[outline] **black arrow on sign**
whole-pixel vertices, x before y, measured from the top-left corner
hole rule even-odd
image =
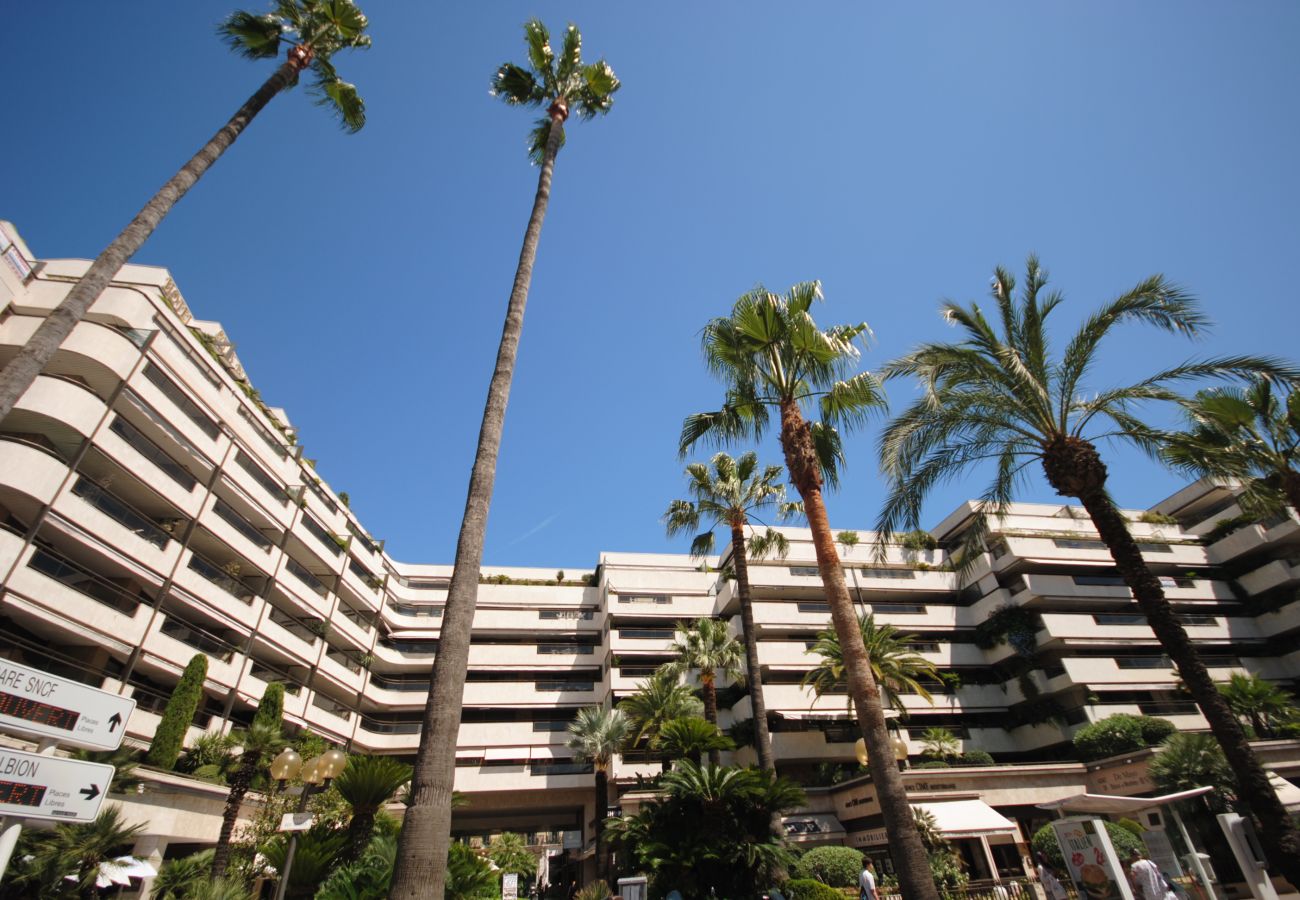
[[[100,794],[100,790],[98,786],[93,784],[88,787],[80,789],[79,792],[88,800],[92,800]]]
[[[121,724],[122,720],[119,713],[114,713],[108,720],[110,733],[114,732],[117,726]]]

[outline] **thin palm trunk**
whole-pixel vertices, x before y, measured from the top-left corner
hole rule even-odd
[[[718,717],[716,686],[712,673],[701,672],[700,680],[705,720],[717,727]],[[709,762],[715,766],[720,764],[720,751],[715,747],[711,747],[708,751]]]
[[[221,830],[214,852],[211,870],[211,878],[218,878],[224,875],[229,863],[231,852],[231,841],[243,800],[255,774],[258,760],[246,749],[245,753],[231,778],[228,795],[224,806]]]
[[[353,809],[353,814],[348,826],[348,835],[347,842],[338,862],[338,867],[345,866],[360,859],[373,838],[374,826],[377,810],[369,807],[361,807]]]
[[[1293,884],[1300,884],[1300,838],[1250,746],[1245,730],[1214,683],[1163,592],[1160,582],[1148,567],[1122,513],[1114,505],[1105,488],[1107,471],[1094,446],[1076,437],[1048,447],[1042,463],[1050,484],[1060,493],[1079,498],[1160,643],[1174,663],[1186,687],[1201,710],[1234,773],[1239,801],[1258,819],[1260,838],[1277,869]]]
[[[595,797],[594,822],[595,839],[594,850],[597,880],[608,882],[608,860],[604,851],[603,828],[605,813],[608,803],[608,780],[603,766],[597,764],[595,768]]]
[[[295,82],[299,72],[310,60],[310,51],[294,48],[289,57],[243,105],[235,114],[151,199],[97,258],[60,304],[43,321],[19,352],[0,373],[0,421],[4,420],[117,273],[143,245],[163,219],[186,193],[233,143],[257,114],[281,91]]]
[[[538,185],[515,276],[493,376],[490,381],[443,620],[428,699],[422,721],[421,742],[414,768],[411,792],[412,802],[404,817],[390,894],[392,900],[443,897],[449,843],[456,742],[459,728],[472,622],[476,607],[478,580],[499,448],[534,262],[551,188],[553,169],[563,131],[564,108],[557,104],[551,107],[552,124],[541,168]]]
[[[775,772],[775,764],[772,756],[763,690],[756,632],[748,574],[743,528],[741,523],[731,522],[732,558],[736,576],[738,600],[740,605],[746,658],[748,683],[754,724],[754,738],[760,765],[763,769]]]
[[[939,900],[925,848],[918,834],[886,726],[880,691],[872,674],[854,607],[844,577],[822,496],[820,472],[809,425],[793,401],[781,404],[781,442],[789,474],[803,501],[805,514],[812,533],[818,567],[842,652],[845,680],[868,751],[871,777],[876,790],[899,879],[899,888],[905,900]]]

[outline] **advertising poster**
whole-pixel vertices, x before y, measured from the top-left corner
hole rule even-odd
[[[1129,884],[1101,820],[1092,818],[1060,819],[1051,823],[1061,848],[1068,872],[1081,898],[1088,900],[1134,900]]]

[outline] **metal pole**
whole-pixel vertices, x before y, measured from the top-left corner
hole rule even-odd
[[[1216,896],[1210,880],[1205,870],[1198,851],[1191,838],[1175,805],[1170,803],[1169,810],[1183,840],[1189,851],[1193,866],[1210,900],[1216,900]]]
[[[275,896],[275,900],[284,900],[296,850],[298,831],[293,831],[290,835],[283,868],[280,877]],[[312,792],[312,785],[304,784],[300,801],[296,812],[301,813],[306,811],[307,804]]]

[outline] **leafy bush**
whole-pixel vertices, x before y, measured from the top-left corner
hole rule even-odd
[[[950,768],[952,764],[945,760],[924,760],[913,765],[912,768],[917,769],[927,769]]]
[[[856,885],[862,866],[863,854],[856,849],[840,846],[821,846],[808,851],[796,866],[796,871],[801,878],[810,878],[834,887],[852,887]]]
[[[969,766],[979,766],[994,765],[995,761],[989,753],[983,750],[973,749],[963,753],[959,759],[958,765]]]
[[[1051,825],[1045,825],[1034,834],[1031,843],[1034,852],[1044,854],[1054,868],[1064,871],[1065,863],[1060,846]],[[1126,860],[1131,852],[1136,850],[1145,852],[1142,840],[1123,827],[1115,823],[1104,821],[1105,827],[1117,854],[1121,860]]]
[[[1080,758],[1086,761],[1104,758],[1141,749],[1147,746],[1144,740],[1142,723],[1137,716],[1119,713],[1083,727],[1076,732],[1073,738],[1074,747]]]
[[[991,649],[1006,641],[1022,657],[1029,658],[1033,656],[1036,645],[1036,633],[1043,626],[1037,612],[1008,603],[994,610],[985,620],[977,625],[973,642],[982,649]]]
[[[1237,531],[1254,523],[1256,517],[1244,514],[1217,520],[1214,528],[1203,536],[1206,542],[1212,544]]]
[[[187,665],[166,706],[148,751],[147,763],[165,769],[172,769],[179,758],[185,736],[203,697],[203,687],[209,659],[203,654],[196,654]]]
[[[785,894],[789,900],[844,900],[844,895],[839,891],[813,879],[799,878],[788,881],[785,886]]]
[[[254,726],[261,725],[279,730],[282,726],[285,690],[284,683],[273,682],[268,684],[257,706],[253,721]]]
[[[1145,511],[1138,516],[1137,521],[1146,524],[1154,524],[1175,525],[1179,524],[1178,519],[1170,515],[1152,511]]]
[[[1176,726],[1168,720],[1162,718],[1149,716],[1139,716],[1142,733],[1142,738],[1147,746],[1154,746],[1159,744],[1177,731]]]
[[[930,534],[922,529],[907,532],[901,536],[899,542],[902,547],[909,550],[918,551],[935,550],[938,546],[938,541]]]
[[[1140,838],[1146,829],[1141,824],[1134,820],[1123,816],[1116,824],[1132,833],[1136,836]]]

